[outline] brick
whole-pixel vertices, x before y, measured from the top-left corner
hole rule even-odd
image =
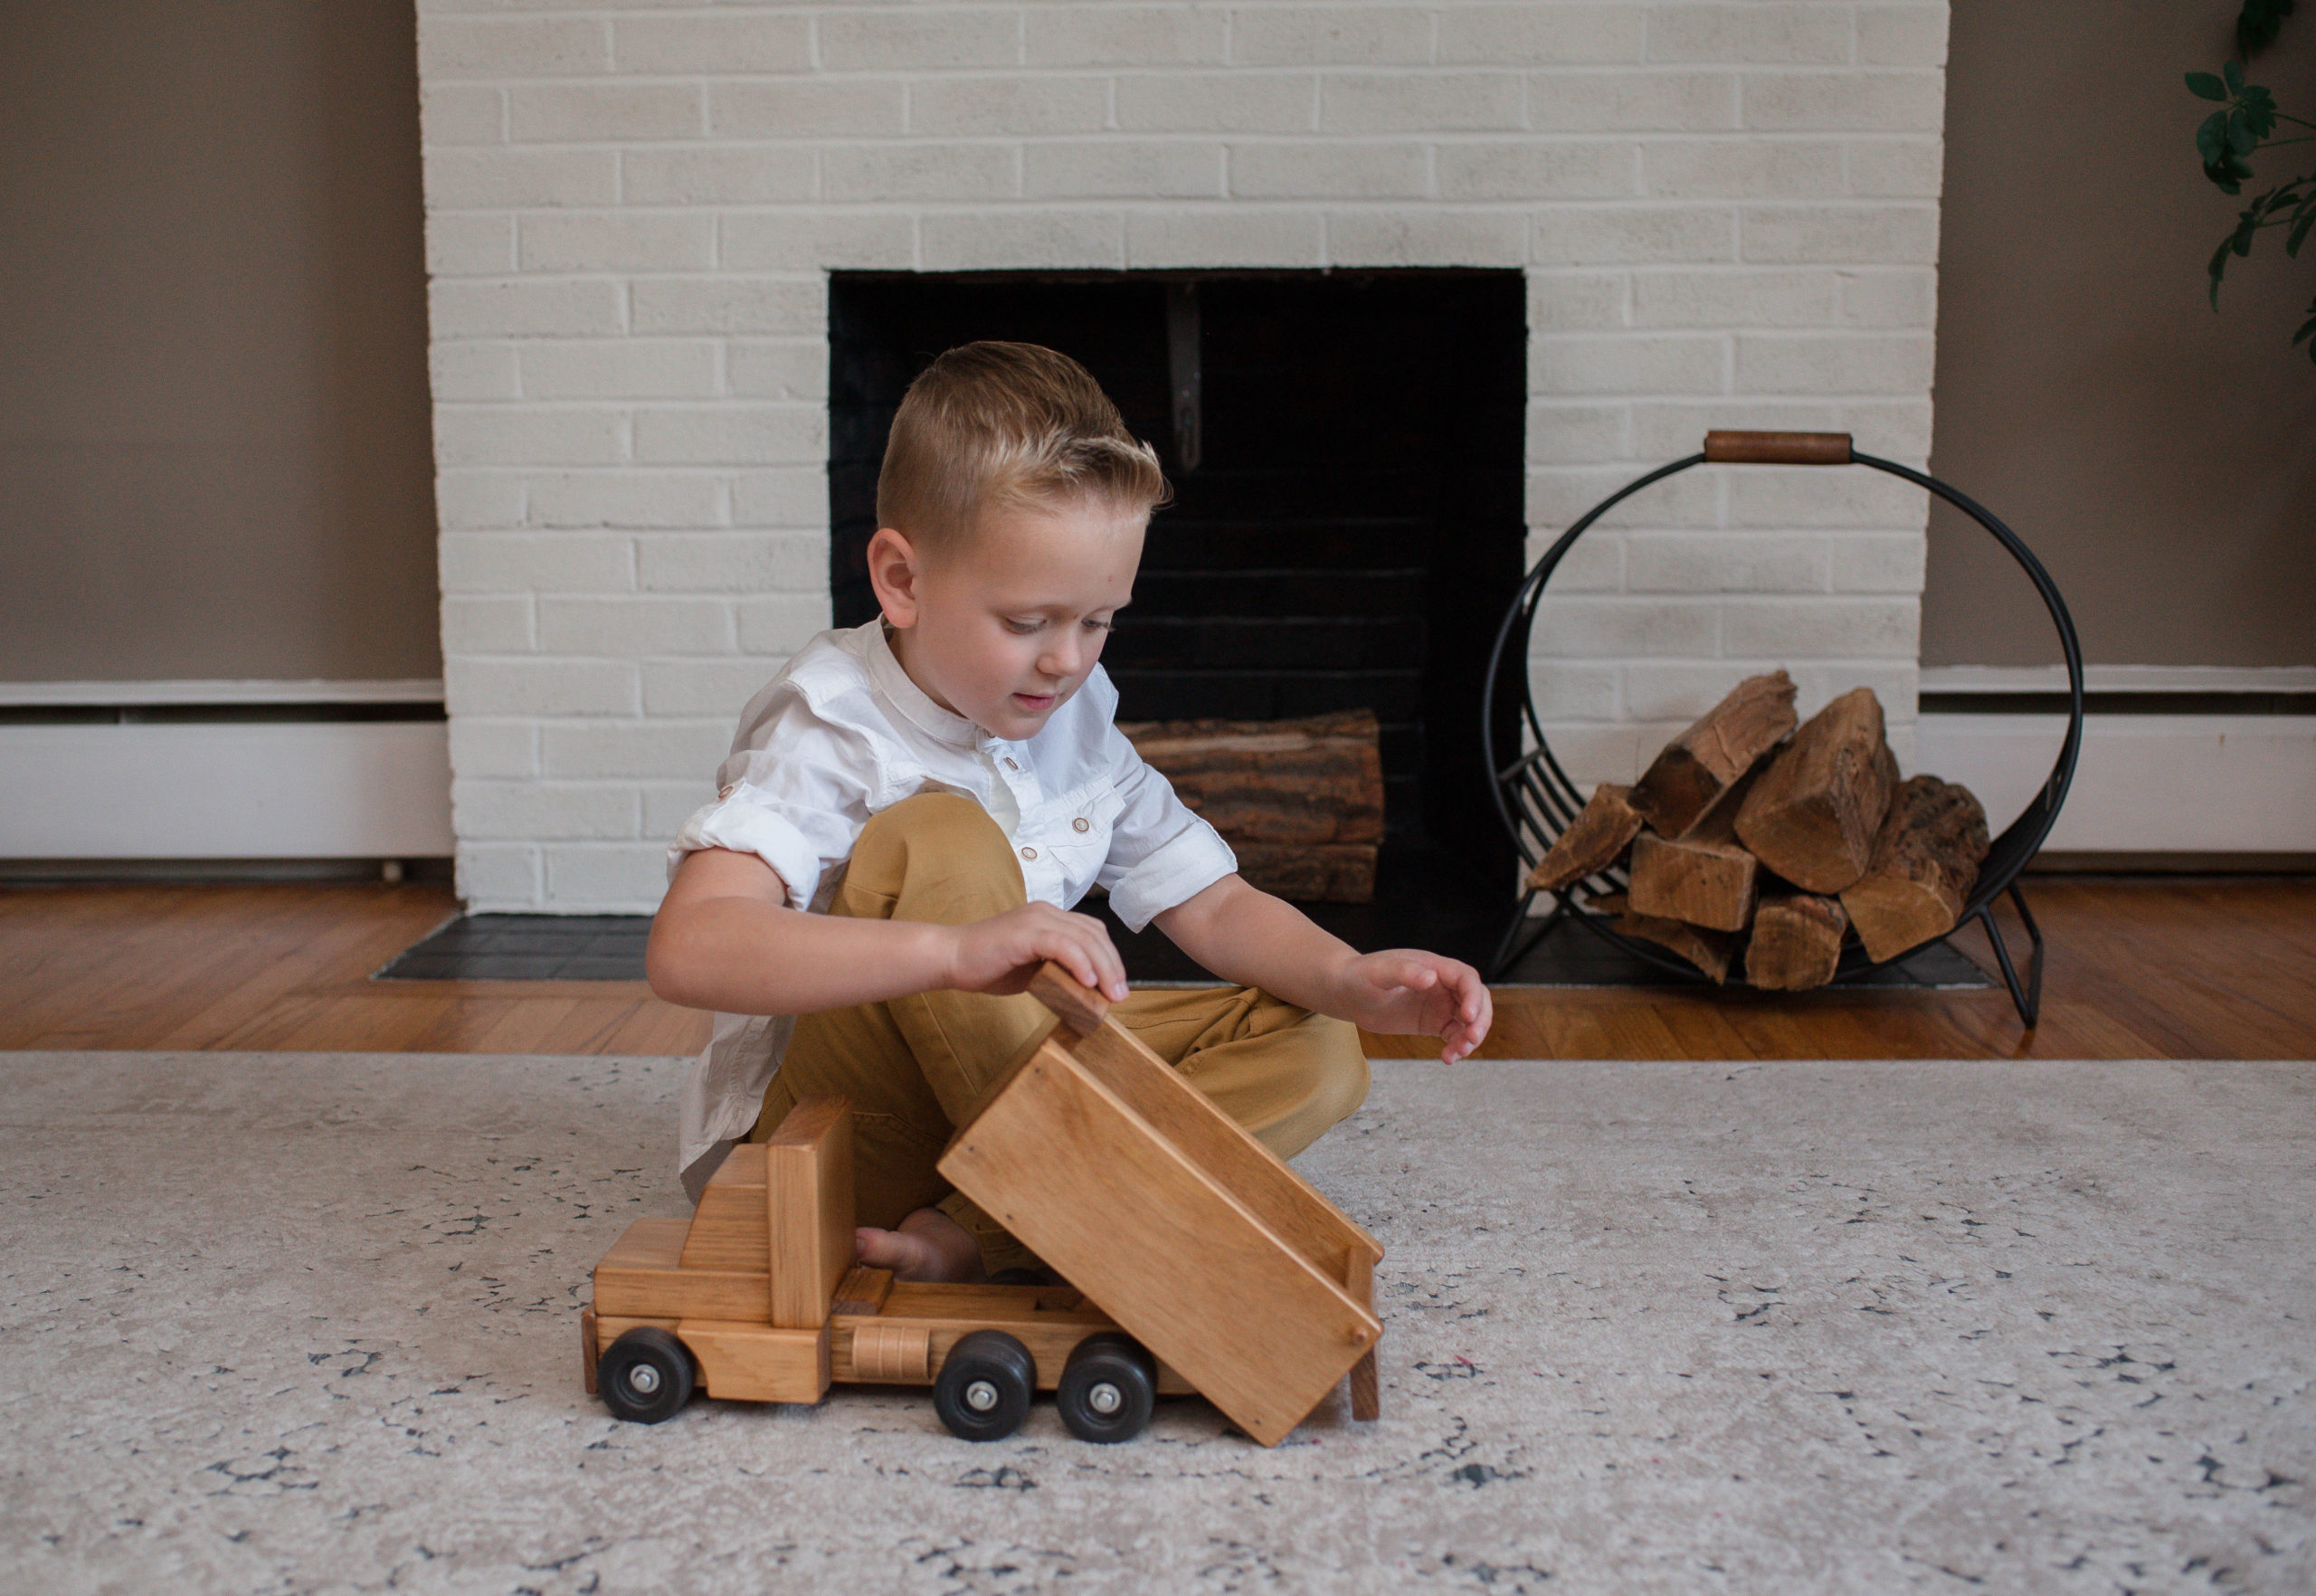
[[[1853,432],[1859,451],[1884,457],[1924,470],[1932,447],[1933,411],[1928,394],[1909,398],[1879,400],[1848,399],[1837,405],[1837,429]]]
[[[825,588],[829,579],[829,539],[823,532],[745,531],[714,533],[669,533],[639,538],[636,546],[639,585],[645,592],[688,593],[761,593],[770,591],[813,593]]]
[[[449,723],[449,746],[452,771],[460,777],[523,777],[536,774],[538,766],[537,731],[533,720],[495,720],[461,714]]]
[[[433,277],[501,275],[515,270],[515,219],[506,214],[460,214],[431,210],[424,222],[426,270]]]
[[[641,833],[647,839],[672,841],[688,817],[717,799],[712,779],[699,779],[679,783],[641,783],[640,788],[642,807]],[[732,714],[735,720],[745,698],[733,705]]]
[[[1899,755],[1903,770],[1911,757],[1900,748],[1900,727],[1916,719],[1921,670],[1912,660],[1877,660],[1852,659],[1818,665],[1795,663],[1790,671],[1799,689],[1798,704],[1803,716],[1811,714],[1840,694],[1861,685],[1872,689],[1883,704],[1894,751]],[[1763,661],[1763,669],[1774,662]]]
[[[517,527],[522,521],[524,498],[521,480],[511,473],[438,470],[435,483],[436,513],[440,526],[447,531]]]
[[[1614,666],[1552,660],[1531,670],[1530,690],[1532,702],[1542,719],[1571,721],[1611,721],[1619,717],[1619,673]]]
[[[623,595],[617,597],[543,597],[538,601],[537,627],[542,651],[604,657],[623,660],[651,655],[726,654],[732,652],[734,634],[731,607],[725,600],[710,598]]]
[[[436,342],[430,351],[430,374],[432,395],[438,401],[475,401],[515,399],[521,394],[513,344],[463,342]]]
[[[1326,254],[1330,265],[1388,267],[1516,267],[1525,262],[1527,227],[1525,217],[1501,211],[1457,211],[1427,205],[1403,210],[1350,211],[1330,214],[1326,219]]]
[[[1551,577],[1550,589],[1557,594],[1622,592],[1624,533],[1594,527],[1589,529],[1564,551]],[[1532,566],[1547,556],[1565,527],[1556,527],[1532,533],[1527,540],[1526,563]]]
[[[897,135],[906,129],[906,90],[902,80],[810,79],[712,82],[707,87],[709,130],[714,137],[783,138]]]
[[[667,147],[620,151],[619,180],[622,200],[630,204],[761,204],[812,198],[815,188],[815,159],[809,148],[791,146],[717,146],[705,148]]]
[[[528,845],[470,844],[460,841],[456,860],[454,890],[470,912],[536,908],[542,899],[543,867],[538,849]]]
[[[504,94],[498,88],[444,83],[423,87],[421,97],[422,145],[425,147],[499,144],[507,138]]]
[[[1542,71],[1532,75],[1529,87],[1530,126],[1538,131],[1570,131],[1596,136],[1611,131],[1678,132],[1732,130],[1739,127],[1737,78],[1730,73],[1631,71],[1580,73]]]
[[[721,218],[721,265],[729,271],[817,271],[831,269],[908,269],[916,264],[916,224],[909,215],[878,213],[784,211],[724,214]]]
[[[1031,198],[1120,197],[1139,199],[1219,197],[1224,191],[1222,147],[1216,144],[1105,139],[1030,145],[1022,152],[1023,194]]]
[[[706,214],[651,211],[568,212],[527,214],[519,219],[519,262],[525,271],[587,272],[703,271],[715,264],[715,218]]]
[[[932,78],[912,83],[908,95],[908,130],[919,136],[1023,136],[1096,132],[1107,125],[1109,91],[1106,80],[1095,77],[1062,77],[1035,74],[1025,76]]]
[[[630,291],[633,330],[639,334],[763,334],[806,336],[821,333],[825,323],[825,283],[814,280],[727,276],[698,280],[650,280],[635,282]]]
[[[1628,726],[1598,726],[1577,723],[1547,723],[1545,727],[1556,759],[1580,791],[1604,781],[1629,784],[1636,780],[1643,765],[1644,728]],[[1666,738],[1659,736],[1646,744],[1650,758]],[[1667,737],[1681,729],[1676,725],[1667,730]],[[1549,666],[1532,666],[1532,674]]]
[[[1841,289],[1838,319],[1845,324],[1865,328],[1931,329],[1935,324],[1937,276],[1929,269],[1901,269],[1878,271],[1846,272],[1839,275]]]
[[[1923,587],[1927,539],[1918,535],[1909,534],[1873,537],[1855,534],[1833,538],[1829,543],[1831,587],[1841,593],[1919,594]]]
[[[537,17],[507,18],[455,17],[422,11],[420,15],[418,48],[421,78],[424,82],[453,78],[568,77],[603,72],[611,67],[610,30],[605,21],[592,17]]]
[[[662,339],[619,339],[615,340],[559,340],[527,343],[520,348],[521,389],[527,396],[540,399],[577,399],[713,397],[718,393],[717,348],[712,342]]]
[[[612,60],[621,72],[652,74],[800,72],[812,69],[811,22],[807,16],[791,11],[759,8],[745,15],[622,16],[613,24]]]
[[[1556,535],[1632,480],[1638,471],[1621,466],[1538,466],[1528,470],[1525,486],[1525,512],[1529,526]],[[1598,524],[1598,530],[1616,531],[1631,528],[1649,530],[1714,527],[1723,521],[1721,489],[1710,472],[1693,470],[1667,480],[1622,502]]]
[[[1748,334],[1737,339],[1735,385],[1741,391],[1753,393],[1844,393],[1897,394],[1924,392],[1931,385],[1934,357],[1933,339],[1926,333],[1889,335],[1847,332],[1825,335]]]
[[[622,411],[571,408],[540,409],[436,404],[434,428],[437,462],[444,466],[514,466],[613,464],[627,460],[627,417]]]
[[[549,724],[541,728],[542,769],[548,776],[575,779],[629,777],[664,780],[693,774],[710,779],[728,748],[734,726],[729,717],[718,720]]]
[[[446,656],[454,657],[464,654],[527,652],[535,646],[531,597],[527,594],[483,596],[449,596],[441,601],[441,642]]]
[[[713,477],[697,473],[640,470],[631,466],[618,470],[536,475],[527,480],[527,508],[530,525],[549,528],[695,528],[722,526],[729,520],[726,484]],[[628,545],[622,539],[622,561]]]
[[[544,849],[545,905],[565,905],[606,912],[653,912],[664,895],[667,886],[665,849],[658,841],[630,846],[569,844]]]
[[[1839,296],[1839,278],[1828,271],[1750,271],[1727,268],[1689,271],[1644,271],[1633,277],[1633,316],[1637,327],[1735,328],[1751,327],[1826,326],[1834,320]]]
[[[1723,592],[1820,593],[1827,587],[1827,558],[1823,540],[1811,536],[1712,532],[1630,534],[1626,552],[1626,585],[1628,592],[1708,594]]]
[[[828,394],[830,355],[825,339],[735,340],[726,348],[727,383],[733,394],[796,403],[824,404]]]
[[[1846,183],[1845,151],[1832,142],[1767,142],[1752,139],[1652,142],[1643,147],[1644,187],[1650,195],[1664,198],[1727,198],[1837,196],[1845,193]]]
[[[1634,5],[1566,5],[1534,3],[1512,5],[1465,5],[1445,8],[1438,14],[1437,58],[1442,64],[1573,65],[1636,62],[1643,57],[1647,11]]]
[[[1781,262],[1932,265],[1937,260],[1938,216],[1934,209],[1919,205],[1856,204],[1849,205],[1747,207],[1741,217],[1743,257],[1750,261]]]
[[[1127,265],[1137,268],[1311,267],[1324,262],[1323,224],[1317,214],[1232,206],[1188,211],[1129,213],[1126,222]]]
[[[944,69],[1015,65],[1020,61],[1022,27],[1017,14],[1008,10],[963,11],[882,11],[862,14],[825,13],[818,20],[821,65],[830,71],[888,70],[919,73]]]
[[[1009,207],[998,212],[927,214],[921,221],[921,265],[926,271],[1082,268],[1116,269],[1125,264],[1125,220],[1120,213]]]
[[[570,533],[443,532],[437,547],[443,594],[632,592],[632,553],[629,538]]]
[[[736,725],[741,710],[776,672],[774,666],[761,659],[740,659],[650,662],[642,668],[645,712],[653,716],[721,716]],[[712,790],[699,790],[684,812],[714,797]]]
[[[1649,11],[1647,56],[1650,61],[1672,62],[1847,64],[1852,54],[1853,27],[1849,7],[1821,5],[1654,5]]]
[[[1152,73],[1122,77],[1115,81],[1114,95],[1117,126],[1130,131],[1174,132],[1304,132],[1315,127],[1319,81],[1315,74],[1239,71]]]
[[[1654,464],[1699,451],[1705,432],[1716,429],[1800,431],[1841,431],[1839,412],[1832,404],[1747,398],[1645,400],[1633,404],[1634,459]]]
[[[451,657],[445,661],[445,698],[452,716],[550,715],[555,716],[633,715],[641,700],[636,666],[622,660],[498,657],[488,659]]]
[[[430,318],[432,335],[437,340],[476,337],[614,335],[622,331],[618,285],[605,280],[528,281],[514,280],[441,280],[430,285]]]
[[[1539,601],[1529,643],[1532,659],[1571,658],[1587,660],[1646,657],[1711,657],[1717,650],[1722,604],[1714,600],[1607,595],[1565,596],[1548,590]]]
[[[1441,145],[1434,154],[1439,195],[1449,200],[1614,199],[1637,194],[1637,155],[1630,144],[1565,141],[1502,142]]]
[[[1736,258],[1737,222],[1732,211],[1707,206],[1559,207],[1538,214],[1533,222],[1532,260],[1543,266],[1581,266],[1657,262],[1698,263]]]
[[[1720,336],[1649,335],[1619,333],[1596,336],[1556,335],[1533,340],[1531,371],[1533,392],[1556,394],[1601,394],[1720,393],[1727,388],[1728,341]]]
[[[1230,55],[1236,64],[1262,65],[1345,64],[1350,65],[1425,64],[1430,60],[1431,23],[1425,12],[1410,7],[1379,5],[1297,7],[1282,5],[1237,10],[1231,16]]]
[[[1583,464],[1630,459],[1628,408],[1618,404],[1552,404],[1532,403],[1527,411],[1525,458],[1530,464]]]
[[[1867,470],[1764,466],[1730,469],[1727,494],[1730,524],[1740,527],[1884,529],[1918,533],[1924,523],[1927,499],[1922,490],[1897,479]]]
[[[923,144],[836,146],[822,156],[822,180],[825,197],[833,200],[935,199],[946,201],[1012,196],[1016,191],[1017,150],[1010,144]]]
[[[772,594],[743,599],[737,603],[739,648],[745,654],[782,660],[794,652],[830,625],[830,603],[824,592],[808,594]]]
[[[1628,277],[1620,273],[1530,272],[1527,280],[1527,323],[1532,334],[1551,331],[1592,331],[1627,326]]]
[[[736,404],[709,407],[653,408],[638,411],[634,421],[636,459],[643,463],[726,465],[801,464],[826,458],[827,422],[824,409],[811,405],[768,405]]]
[[[1942,192],[1943,148],[1938,141],[1917,139],[1862,140],[1852,144],[1848,152],[1848,186],[1851,193],[1859,196],[1936,199]]]
[[[1115,66],[1142,68],[1220,63],[1225,59],[1226,21],[1222,11],[1176,6],[1103,5],[1038,7],[1027,13],[1024,30],[1025,59],[1032,66],[1069,67]]]
[[[1848,71],[1838,73],[1753,73],[1744,79],[1742,92],[1743,123],[1749,128],[1760,130],[1922,131],[1936,133],[1943,127],[1943,78],[1936,72]]]
[[[470,780],[460,778],[451,784],[456,829],[461,840],[550,840],[634,838],[640,834],[641,798],[633,786]]]
[[[502,147],[487,149],[429,150],[423,159],[425,201],[431,209],[479,209],[525,206],[608,204],[617,200],[617,157],[609,149],[520,149]]]
[[[1414,131],[1422,133],[1520,129],[1525,123],[1525,85],[1519,73],[1505,71],[1435,71],[1423,73],[1329,74],[1322,78],[1318,126],[1324,131],[1355,133]]]
[[[1856,19],[1857,61],[1864,65],[1902,67],[1944,67],[1948,59],[1949,6],[1941,4],[1861,7]]]
[[[737,473],[732,482],[733,518],[736,524],[754,527],[826,527],[830,505],[825,468],[817,463],[812,467]]]
[[[1229,193],[1255,198],[1399,198],[1424,196],[1430,192],[1429,157],[1421,144],[1334,141],[1232,145],[1229,151]]]
[[[705,93],[695,84],[599,84],[516,86],[508,92],[508,135],[517,142],[584,143],[699,138],[706,133]]]
[[[1722,618],[1723,643],[1730,653],[1797,659],[1840,655],[1914,657],[1918,642],[1919,604],[1911,598],[1817,597],[1734,601],[1727,604]]]

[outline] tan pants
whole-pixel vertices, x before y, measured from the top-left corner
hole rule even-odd
[[[938,1206],[978,1236],[991,1270],[1034,1262],[1017,1242],[943,1181],[934,1166],[955,1126],[971,1115],[991,1086],[1052,1023],[1037,1000],[940,991],[801,1018],[752,1139],[765,1140],[799,1099],[840,1094],[853,1105],[858,1222],[890,1229],[915,1208]],[[1370,1078],[1355,1027],[1244,988],[1137,991],[1111,1012],[1156,1053],[1282,1157],[1292,1157],[1363,1102]],[[1003,831],[977,803],[953,794],[924,793],[892,807],[868,822],[829,912],[838,916],[957,925],[977,921],[1023,905],[1025,884]]]

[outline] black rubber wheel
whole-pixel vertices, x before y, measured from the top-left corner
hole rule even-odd
[[[1103,1333],[1087,1337],[1072,1351],[1058,1385],[1057,1402],[1063,1423],[1079,1439],[1097,1443],[1116,1443],[1132,1439],[1144,1429],[1152,1414],[1155,1394],[1155,1362],[1140,1344],[1123,1334]]]
[[[1012,1434],[1025,1419],[1035,1392],[1036,1368],[1030,1354],[1020,1340],[1001,1331],[983,1329],[963,1336],[947,1354],[934,1384],[935,1411],[953,1434],[970,1441],[994,1441]]]
[[[602,1401],[614,1416],[624,1420],[650,1424],[671,1419],[690,1400],[696,1386],[695,1366],[690,1354],[672,1332],[659,1326],[639,1326],[624,1332],[600,1356],[597,1366],[597,1386]]]

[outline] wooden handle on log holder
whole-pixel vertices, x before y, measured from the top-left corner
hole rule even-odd
[[[1704,448],[1706,461],[1715,463],[1771,463],[1802,465],[1839,465],[1852,463],[1852,439],[1848,433],[1787,432],[1753,432],[1716,430],[1706,432]]]

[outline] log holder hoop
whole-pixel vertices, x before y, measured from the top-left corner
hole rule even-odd
[[[2084,675],[2077,634],[2065,603],[2047,571],[2023,541],[1992,512],[1948,484],[1902,464],[1856,451],[1847,433],[1714,432],[1708,432],[1702,451],[1647,472],[1606,498],[1570,526],[1527,575],[1494,641],[1482,708],[1481,735],[1496,806],[1525,869],[1531,869],[1581,809],[1585,799],[1554,756],[1534,706],[1526,648],[1541,597],[1559,565],[1578,538],[1617,505],[1656,483],[1702,464],[1859,465],[1900,478],[1950,503],[1979,524],[2008,552],[2035,587],[2056,631],[2068,674],[2070,718],[2051,774],[2022,812],[1994,840],[1954,928],[1887,961],[1874,962],[1858,945],[1845,948],[1833,984],[1848,983],[1884,963],[1895,963],[1975,922],[1982,926],[2007,987],[2026,1030],[2037,1023],[2045,960],[2045,940],[2018,886],[2018,878],[2054,826],[2076,768],[2083,729]],[[1530,916],[1539,888],[1525,889],[1496,947],[1487,975],[1497,979],[1563,917],[1571,917],[1595,936],[1656,967],[1694,979],[1694,968],[1666,950],[1618,933],[1590,901],[1626,886],[1624,869],[1613,866],[1558,893],[1548,915]],[[1499,758],[1494,724],[1508,658],[1515,663],[1521,719],[1532,747],[1507,764]],[[2008,895],[2030,943],[2023,976],[1994,915],[1995,905]]]

